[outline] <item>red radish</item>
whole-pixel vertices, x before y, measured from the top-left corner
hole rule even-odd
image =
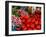
[[[17,31],[21,30],[19,29],[21,28],[16,28]]]

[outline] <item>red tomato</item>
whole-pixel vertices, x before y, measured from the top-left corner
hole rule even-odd
[[[35,22],[35,18],[33,18],[32,21],[33,24]]]
[[[41,20],[39,20],[38,24],[41,24]]]
[[[35,21],[36,26],[38,23],[38,21]]]
[[[23,25],[22,24],[22,28],[25,28],[27,26]]]
[[[27,30],[27,27],[26,27],[22,30]]]
[[[30,18],[28,16],[24,16],[25,20],[26,19]]]
[[[28,27],[28,30],[32,30],[32,28]]]
[[[28,24],[25,26],[30,27],[30,25]]]
[[[34,28],[35,28],[35,24],[33,24],[29,27]]]
[[[37,25],[36,28],[38,30],[42,29],[41,28],[41,25]]]

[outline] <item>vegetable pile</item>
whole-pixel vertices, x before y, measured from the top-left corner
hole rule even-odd
[[[11,18],[12,22],[12,30],[18,31],[23,30],[23,31],[26,30],[40,30],[41,28],[41,12],[40,7],[36,7],[36,9],[32,11],[32,7],[28,7],[28,8],[27,12],[26,10],[21,8],[17,10],[16,11],[16,12],[15,11],[13,16],[13,13],[12,16],[12,20]],[[16,13],[19,14],[17,16],[15,13]],[[30,8],[30,9],[29,10],[29,8]]]

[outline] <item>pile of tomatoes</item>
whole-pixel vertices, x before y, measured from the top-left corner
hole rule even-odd
[[[30,17],[26,16],[21,16],[20,19],[22,20],[22,24],[23,24],[21,28],[23,30],[40,30],[41,28],[41,16],[38,14],[33,14],[35,15],[30,15]]]

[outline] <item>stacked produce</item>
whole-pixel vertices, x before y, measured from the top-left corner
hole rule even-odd
[[[36,7],[36,9],[32,11],[32,7],[27,7],[27,12],[24,8],[25,8],[25,6],[22,10],[21,6],[20,8],[16,10],[15,8],[16,12],[15,10],[13,15],[12,13],[12,25],[15,31],[19,31],[23,30],[21,31],[28,30],[40,30],[41,28],[41,8],[40,7]]]

